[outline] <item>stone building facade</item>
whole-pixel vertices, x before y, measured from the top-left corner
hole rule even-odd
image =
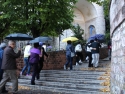
[[[111,0],[110,11],[110,27],[112,42],[112,52],[111,69],[111,94],[125,94],[125,0]]]
[[[75,15],[73,24],[75,24],[73,25],[79,24],[84,31],[83,39],[87,39],[86,40],[91,36],[95,34],[105,34],[105,21],[104,16],[103,7],[98,5],[94,3],[91,3],[86,0],[78,0],[77,4],[76,2],[76,7],[74,9],[74,15]],[[55,38],[54,43],[55,48],[60,49],[58,48],[62,49],[65,49],[66,43],[61,42],[61,40],[67,37],[74,35],[72,31],[70,29],[66,30],[62,33],[64,34],[59,37]],[[60,43],[60,48],[59,46]]]

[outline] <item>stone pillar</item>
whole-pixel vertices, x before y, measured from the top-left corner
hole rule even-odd
[[[111,1],[110,10],[110,22],[111,28],[110,32],[111,30],[112,46],[112,52],[111,69],[111,94],[125,94],[125,18],[124,13],[125,15],[124,7],[125,1],[123,0],[113,0]]]

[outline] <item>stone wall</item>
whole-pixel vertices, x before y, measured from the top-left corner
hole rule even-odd
[[[125,17],[125,6],[124,8],[125,4],[125,0],[113,0],[111,1],[110,12],[110,21],[111,29],[112,45],[112,54],[111,71],[111,94],[125,94],[125,19],[124,21]]]
[[[63,67],[66,62],[66,60],[65,51],[57,51],[53,52],[49,52],[48,54],[50,56],[46,59],[45,60],[43,69],[46,70],[58,70],[63,69]],[[21,71],[24,65],[23,60],[23,56],[21,56],[21,57],[17,59],[17,63],[18,73]],[[101,48],[100,51],[100,59],[106,58],[108,56],[108,52],[107,48]],[[83,57],[85,61],[85,51],[83,51]],[[75,59],[74,57],[73,64],[74,66],[75,64]]]

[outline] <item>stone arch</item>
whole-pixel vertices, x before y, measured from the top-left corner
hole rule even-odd
[[[94,3],[91,3],[86,0],[78,0],[78,2],[76,4],[76,8],[74,10],[74,16],[75,14],[74,23],[75,23],[79,24],[82,28],[83,29],[85,30],[84,33],[83,37],[84,35],[84,39],[86,39],[90,37],[90,33],[89,32],[88,27],[93,24],[96,24],[96,18],[98,17],[96,9],[94,5],[92,4]],[[95,28],[97,27],[95,26],[94,26]]]
[[[76,7],[82,14],[85,20],[85,22],[95,18],[97,17],[97,13],[96,9],[92,3],[91,3],[86,0],[78,0],[77,4],[76,2]]]
[[[84,31],[84,34],[82,35],[85,40],[89,40],[88,39],[90,36],[89,26],[92,25],[95,27],[95,31],[93,31],[93,34],[104,34],[105,30],[105,21],[103,13],[103,7],[98,5],[94,3],[91,3],[86,0],[78,0],[78,1],[75,5],[74,11],[74,15],[75,15],[73,24],[76,25],[74,24],[79,24]],[[61,40],[65,38],[73,35],[73,33],[69,28],[67,31],[66,29],[63,33],[63,35],[61,35]],[[66,45],[67,44],[60,41],[60,46],[63,48],[65,48]],[[56,43],[57,47],[59,43],[58,42],[59,38],[57,38],[57,45]]]

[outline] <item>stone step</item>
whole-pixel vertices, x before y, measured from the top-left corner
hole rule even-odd
[[[74,78],[65,78],[51,77],[40,77],[39,81],[49,81],[56,82],[54,81],[62,82],[75,83],[73,82],[78,83],[85,83],[96,84],[100,85],[98,84],[105,82],[103,80],[91,79],[77,78],[78,79]],[[26,77],[28,76],[19,77],[22,79],[31,79],[31,76]]]
[[[72,83],[70,83],[66,82],[68,83],[63,82],[59,82],[45,81],[41,81],[37,80],[35,81],[36,85],[39,85],[42,86],[40,85],[44,86],[48,86],[61,87],[74,88],[88,89],[99,90],[103,88],[107,88],[104,86],[93,84],[89,84],[85,83],[87,84],[83,83],[74,83],[76,82]],[[19,81],[18,79],[19,83],[24,84],[27,82],[27,85],[30,85],[31,84],[31,80],[27,79],[23,80],[25,79],[19,79]]]
[[[54,73],[40,73],[40,76],[47,77],[55,77],[53,76],[60,77],[75,77],[76,79],[76,77],[80,78],[84,78],[87,77],[88,79],[88,77],[92,78],[90,77],[95,78],[100,76],[104,76],[101,74],[105,74],[105,73],[91,74],[88,73],[84,74],[86,73],[76,74],[72,73],[62,74],[58,73],[60,74]]]
[[[59,73],[55,72],[48,72],[50,73],[46,72],[42,72],[39,74],[43,74],[44,75],[45,74],[46,75],[50,74],[48,75],[54,75],[52,74],[56,75],[54,74],[61,75],[59,74],[64,75],[100,75],[106,73],[104,72],[99,73],[101,72],[86,72],[80,73],[68,72]]]
[[[52,74],[54,75],[40,75],[41,78],[54,78],[52,77],[57,78],[69,78],[82,79],[88,79],[90,80],[93,79],[91,80],[95,79],[95,80],[99,78],[100,76],[96,75],[58,75]],[[23,77],[25,78],[24,74],[23,76],[20,76],[20,78],[24,78]],[[106,76],[101,76],[101,77],[105,77]]]
[[[53,74],[55,75],[39,75],[42,77],[52,77],[65,78],[70,78],[68,77],[72,78],[76,78],[77,80],[77,78],[84,79],[82,78],[87,79],[97,79],[101,76],[95,75],[57,75]]]
[[[69,72],[71,71],[61,73],[53,72],[46,72],[42,71],[40,74],[41,76],[48,77],[52,77],[50,76],[54,77],[52,76],[65,77],[94,77],[103,76],[101,75],[106,73],[104,72],[85,72],[79,73]]]
[[[44,90],[48,91],[59,92],[67,94],[109,94],[107,93],[103,93],[98,90],[94,90],[96,91],[87,89],[71,88],[60,87],[56,87],[52,86],[53,87],[49,86],[44,86],[34,85],[20,84],[19,82],[19,86],[22,86],[29,89],[34,90]],[[8,82],[6,85],[9,86],[12,84]]]
[[[106,73],[107,72],[101,71],[72,71],[56,70],[42,70],[40,74],[40,79],[35,81],[36,85],[30,85],[31,80],[31,76],[19,76],[21,77],[17,80],[19,81],[19,86],[23,86],[23,88],[25,87],[32,90],[40,90],[57,92],[67,94],[110,94],[108,93],[104,93],[99,90],[101,90],[105,88],[109,88],[105,86],[101,86],[101,83],[105,82],[105,80],[98,80],[99,77]],[[7,86],[9,86],[12,84],[9,82],[8,81]]]
[[[99,73],[105,73],[105,71],[101,70],[83,70],[85,71],[76,70],[78,71],[74,70],[41,70],[41,73],[70,73],[68,72],[73,73],[96,73],[94,74]]]

